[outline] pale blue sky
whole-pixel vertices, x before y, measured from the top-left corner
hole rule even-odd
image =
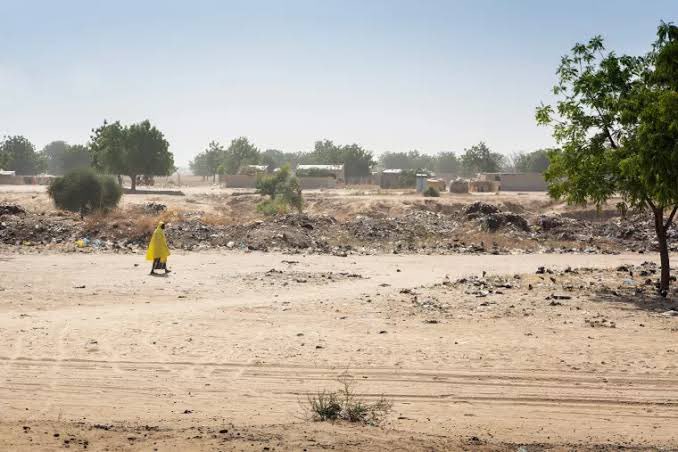
[[[309,150],[317,139],[327,138],[343,144],[356,142],[376,153],[416,149],[430,154],[449,149],[458,152],[482,140],[503,154],[551,145],[550,131],[535,126],[534,109],[548,95],[560,57],[576,42],[601,33],[618,52],[641,53],[648,49],[660,20],[678,20],[678,0],[476,1],[182,1],[0,1],[0,134],[25,134],[39,149],[51,140],[62,139],[72,143],[86,143],[90,130],[106,119],[132,123],[148,118],[165,133],[178,164],[183,166],[212,139],[227,143],[236,136],[247,136],[261,149],[276,148],[288,151]]]

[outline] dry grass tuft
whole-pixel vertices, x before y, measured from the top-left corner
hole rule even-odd
[[[307,409],[313,421],[332,421],[342,420],[353,423],[378,426],[386,419],[392,408],[392,402],[381,396],[374,402],[370,402],[360,399],[353,390],[354,380],[349,374],[343,373],[338,380],[342,387],[337,391],[329,391],[325,390],[308,396],[307,403]]]

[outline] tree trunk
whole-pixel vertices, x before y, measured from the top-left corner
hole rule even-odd
[[[655,226],[659,249],[661,268],[661,275],[660,279],[659,292],[662,297],[667,297],[670,281],[670,265],[669,252],[667,240],[667,230],[670,224],[664,226],[664,212],[662,207],[654,207],[653,211],[655,219]]]
[[[136,191],[136,175],[131,175],[131,191],[134,192]]]

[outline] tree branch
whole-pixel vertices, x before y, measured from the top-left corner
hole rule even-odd
[[[653,211],[656,211],[656,207],[652,201],[647,197],[646,196],[645,201],[650,207],[651,207]]]
[[[678,210],[678,205],[675,205],[669,217],[664,225],[665,232],[667,230],[668,230],[672,223],[675,215]]]

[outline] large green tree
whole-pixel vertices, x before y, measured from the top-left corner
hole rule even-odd
[[[371,175],[371,169],[375,164],[372,152],[367,150],[356,144],[346,145],[336,145],[330,140],[323,140],[315,142],[314,150],[304,158],[304,162],[314,164],[344,165],[344,171],[346,178],[357,177],[365,177]]]
[[[102,126],[94,130],[91,137],[90,148],[94,165],[100,170],[112,174],[129,176],[131,180],[131,190],[136,191],[137,176],[167,176],[174,170],[173,154],[169,151],[169,144],[162,133],[147,120],[138,123],[123,127],[118,121],[110,124],[105,122]]]
[[[535,151],[527,153],[521,152],[516,154],[511,157],[511,161],[513,168],[516,172],[525,172],[544,173],[548,167],[550,162],[548,154],[552,149],[539,149]]]
[[[214,181],[221,165],[223,164],[225,151],[222,145],[215,141],[211,141],[206,149],[195,157],[189,164],[190,170],[196,175],[204,177],[212,177]]]
[[[254,146],[246,137],[240,137],[233,140],[223,154],[222,165],[223,172],[226,174],[237,174],[242,166],[246,165],[259,164],[261,156],[259,149]]]
[[[466,151],[462,154],[460,158],[462,167],[464,174],[471,176],[481,172],[489,172],[487,173],[498,172],[502,168],[505,162],[504,156],[501,154],[492,152],[488,146],[483,142],[464,150]]]
[[[458,158],[454,152],[442,152],[436,155],[435,166],[435,171],[440,173],[457,174],[459,173],[460,163]]]
[[[4,170],[15,171],[17,175],[35,175],[44,172],[46,167],[44,161],[39,154],[35,152],[35,147],[29,140],[22,136],[7,136],[0,144],[0,168]]]
[[[288,163],[292,169],[296,169],[296,166],[306,158],[308,155],[301,152],[286,152],[275,149],[268,149],[261,154],[261,164],[264,164],[268,166],[269,170],[273,170],[275,168],[280,168]]]
[[[64,141],[53,141],[45,146],[41,152],[42,157],[46,163],[48,173],[55,175],[63,175],[73,170],[80,168],[85,168],[91,166],[91,158],[89,150],[85,146],[79,145],[70,145]]]
[[[667,234],[678,208],[678,28],[672,24],[660,23],[657,39],[648,53],[642,56],[618,55],[605,49],[603,39],[598,36],[583,44],[576,44],[569,55],[564,56],[557,71],[559,80],[553,90],[559,98],[556,106],[542,105],[537,110],[537,123],[551,125],[560,150],[549,153],[551,163],[546,173],[550,193],[556,198],[563,198],[572,203],[593,203],[600,206],[613,196],[621,196],[627,206],[650,212],[653,217],[662,268],[659,286],[660,295],[667,296],[670,280],[670,267]]]

